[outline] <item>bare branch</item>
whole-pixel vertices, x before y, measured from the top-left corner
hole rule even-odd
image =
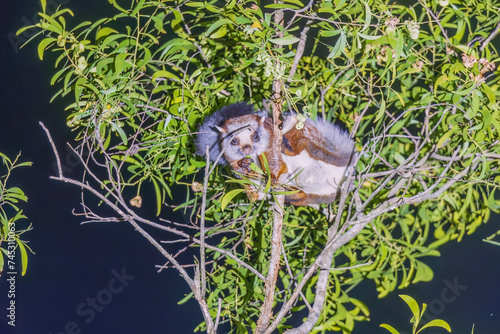
[[[448,37],[446,30],[443,28],[439,19],[433,11],[424,3],[420,1],[422,5],[422,7],[424,7],[432,18],[433,18],[438,25],[442,32],[446,40],[448,45],[452,45]]]
[[[201,282],[201,298],[205,298],[206,292],[206,284],[205,251],[205,217],[206,203],[207,193],[210,165],[210,157],[209,148],[207,145],[206,152],[206,161],[205,174],[203,186],[202,201],[201,209],[200,228],[200,260]]]
[[[500,29],[500,21],[499,21],[495,29],[491,33],[484,41],[480,47],[480,51],[483,51],[486,47],[497,34],[499,33]]]
[[[283,243],[281,243],[283,257],[288,274],[289,274],[290,278],[293,278],[293,274],[288,261]],[[312,311],[312,309],[307,299],[301,291],[300,295],[302,299],[310,311]],[[296,286],[296,282],[294,285]],[[291,282],[290,285],[291,287]]]
[[[272,310],[275,294],[275,290],[281,256],[281,243],[283,224],[284,195],[277,195],[273,204],[273,225],[270,256],[269,267],[265,282],[265,288],[264,301],[262,305],[260,315],[256,326],[255,333],[261,334],[265,332],[272,316]],[[280,128],[280,116],[282,111],[281,86],[281,81],[275,78],[273,81],[273,99],[272,103],[273,115],[273,133],[271,145],[271,157],[268,159],[271,170],[271,175],[277,175],[277,170],[280,166],[282,141],[282,132]],[[279,26],[283,26],[284,18],[284,13],[281,9],[274,12],[274,23]],[[282,32],[279,32],[278,37],[282,37]],[[277,48],[283,48],[278,45]]]
[[[301,33],[293,63],[292,64],[287,81],[291,82],[295,73],[297,69],[297,67],[304,52],[307,39],[307,34],[310,29],[309,25],[313,22],[309,19],[306,23],[306,24]]]
[[[294,329],[289,330],[285,333],[294,334],[310,333],[318,319],[324,306],[324,303],[326,298],[328,282],[330,271],[329,269],[321,269],[316,284],[315,299],[313,305],[305,322],[300,326]],[[320,268],[330,268],[335,249],[331,248],[316,265]],[[328,231],[328,240],[332,239],[336,233],[333,226],[331,226]]]
[[[214,332],[216,332],[218,328],[221,312],[222,303],[222,299],[220,298],[219,297],[218,304],[218,305],[216,317],[215,319],[216,319],[214,326]]]
[[[213,322],[208,307],[204,298],[201,298],[199,291],[197,287],[198,283],[193,280],[186,271],[179,263],[172,254],[167,251],[137,223],[134,217],[128,214],[112,202],[104,195],[103,195],[89,185],[89,184],[65,177],[62,173],[62,169],[59,169],[60,173],[59,177],[50,177],[53,179],[68,183],[73,184],[92,193],[120,216],[122,220],[129,222],[132,226],[158,250],[161,254],[171,262],[192,290],[201,308],[207,327],[212,333],[213,329]],[[61,166],[59,155],[56,149],[49,131],[41,122],[40,124],[46,133],[51,143],[58,166]],[[120,204],[130,211],[123,200],[119,200]]]
[[[372,99],[369,99],[365,107],[362,112],[358,115],[356,116],[355,123],[351,131],[350,136],[352,139],[356,134],[357,130],[360,124],[363,117],[372,103]]]
[[[45,132],[52,147],[56,160],[58,171],[58,176],[61,177],[63,176],[63,172],[62,169],[59,155],[54,142],[49,131],[41,121],[39,123]]]

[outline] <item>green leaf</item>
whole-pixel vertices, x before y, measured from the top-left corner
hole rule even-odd
[[[344,30],[338,29],[340,30],[322,30],[320,33],[321,36],[328,37],[332,37],[337,35],[341,33]]]
[[[40,16],[45,19],[46,22],[42,22],[42,28],[45,29],[52,31],[60,35],[62,35],[64,30],[60,23],[51,17],[45,14],[41,13],[39,13]]]
[[[360,309],[362,313],[363,312],[367,317],[370,314],[369,309],[363,302],[357,299],[351,298],[348,300],[354,305]]]
[[[361,28],[361,32],[367,30],[371,22],[371,11],[369,6],[367,2],[364,3],[365,7],[365,22],[362,29]],[[361,37],[363,37],[362,34],[358,33]]]
[[[476,58],[479,58],[476,51],[470,47],[465,45],[455,45],[454,47],[460,50],[466,54],[468,55],[472,55]]]
[[[403,51],[404,44],[404,40],[403,33],[399,32],[398,35],[396,45],[395,55],[395,59],[394,62],[397,63],[402,55]]]
[[[123,8],[116,3],[116,0],[108,0],[108,2],[114,6],[116,8],[122,12],[126,14],[128,14],[128,11]]]
[[[16,165],[16,167],[28,167],[33,165],[33,163],[28,161],[29,162],[23,162]]]
[[[287,36],[279,38],[274,38],[269,39],[270,42],[277,45],[289,45],[297,43],[300,39],[291,35],[287,35]]]
[[[303,2],[302,2],[298,0],[281,0],[285,3],[291,3],[296,5],[300,7],[300,8],[304,7],[304,6]]]
[[[382,98],[381,104],[376,116],[375,121],[376,122],[385,114],[386,106],[386,104],[385,99]]]
[[[111,34],[112,33],[119,33],[116,30],[108,27],[104,27],[97,31],[95,39],[97,41],[104,37],[105,37]]]
[[[218,30],[214,33],[210,35],[210,38],[215,39],[223,37],[227,34],[227,25],[223,26]]]
[[[379,326],[386,329],[392,334],[400,334],[399,331],[398,331],[391,326],[387,324],[382,324]]]
[[[418,323],[420,319],[420,310],[418,305],[416,301],[411,297],[407,295],[399,295],[399,297],[403,299],[405,302],[410,308],[415,320],[415,323]]]
[[[487,204],[490,209],[496,212],[500,209],[500,200],[496,200],[495,197],[495,191],[491,191],[491,192],[488,197]]]
[[[437,78],[434,84],[434,93],[436,94],[437,91],[439,86],[443,84],[449,80],[448,76],[446,75],[441,75],[441,76]]]
[[[233,198],[244,191],[244,189],[237,189],[230,191],[224,195],[224,196],[221,201],[221,210],[224,210],[226,206],[230,203]]]
[[[45,15],[46,12],[46,0],[39,0],[41,1],[42,11]]]
[[[21,35],[23,32],[30,29],[39,28],[37,25],[27,25],[17,30],[16,33],[17,36]],[[44,32],[40,30],[34,37],[38,35],[43,33]]]
[[[159,78],[161,77],[165,78],[169,78],[174,80],[176,81],[180,81],[180,79],[174,74],[170,72],[165,70],[161,70],[154,73],[152,79],[154,81]]]
[[[472,92],[471,107],[474,114],[475,115],[479,110],[480,103],[478,93],[477,95],[477,90],[475,90]]]
[[[434,319],[423,326],[418,330],[417,334],[421,332],[423,329],[431,327],[440,327],[445,329],[449,332],[451,332],[451,329],[449,325],[446,321],[439,319]]]
[[[274,190],[273,195],[292,195],[297,193],[301,190],[291,190],[289,191],[275,191]]]
[[[117,54],[114,61],[115,72],[118,76],[121,73],[125,65],[125,60],[127,56],[127,54]]]
[[[66,9],[61,9],[55,12],[53,16],[55,18],[60,16],[66,13],[67,13],[72,16],[74,16],[73,12],[69,9],[65,8]],[[78,26],[80,26],[79,24]]]
[[[265,6],[265,8],[276,9],[300,9],[300,7],[288,4],[281,3],[277,3],[275,4],[270,4]]]
[[[129,15],[131,16],[135,16],[142,8],[144,6],[145,0],[139,0],[138,4],[137,5],[132,11]]]
[[[259,174],[263,174],[265,172],[254,162],[252,162],[249,167],[251,170]]]
[[[452,130],[447,131],[439,140],[437,144],[437,148],[441,148],[446,144],[449,139],[456,131],[455,129],[450,129]]]
[[[49,38],[46,38],[41,41],[38,46],[38,53],[40,60],[43,60],[43,55],[46,48],[50,45],[56,41],[56,39],[54,38]]]
[[[124,145],[127,145],[128,141],[127,136],[122,128],[115,123],[113,122],[110,123],[110,124],[113,129],[117,132],[121,139]]]
[[[430,282],[433,278],[433,272],[431,268],[423,262],[418,260],[415,260],[417,269],[415,276],[415,277],[412,282],[414,284],[421,281],[426,282]]]
[[[176,304],[180,305],[186,303],[186,302],[192,298],[193,298],[194,293],[192,292],[187,295],[181,300]]]
[[[210,36],[215,30],[223,25],[232,24],[234,23],[230,20],[226,18],[222,18],[224,19],[220,19],[212,24],[206,31],[205,34],[205,36]]]
[[[77,30],[88,25],[90,25],[93,23],[89,21],[85,21],[79,24],[75,27],[72,30],[72,32]],[[70,10],[69,12],[73,17],[73,14]]]
[[[494,92],[486,83],[482,83],[481,86],[482,87],[484,91],[487,96],[490,103],[495,103],[496,99],[495,93]]]
[[[337,40],[332,50],[328,56],[327,55],[327,59],[334,59],[340,55],[340,54],[344,49],[346,45],[346,35],[345,31],[342,30],[341,34]]]
[[[367,35],[362,33],[358,33],[357,35],[365,39],[370,40],[376,40],[378,39],[383,36],[381,35],[374,36],[370,35]]]
[[[28,258],[26,248],[23,243],[23,242],[18,239],[17,242],[21,255],[22,272],[22,276],[24,276],[26,272],[28,264]]]
[[[154,177],[151,177],[151,180],[154,186],[155,192],[156,194],[157,210],[156,214],[158,217],[161,212],[161,208],[162,200],[161,191],[159,186],[157,182]]]
[[[13,187],[8,189],[7,190],[7,194],[4,196],[7,198],[14,198],[23,201],[27,201],[27,197],[21,189],[17,187]]]

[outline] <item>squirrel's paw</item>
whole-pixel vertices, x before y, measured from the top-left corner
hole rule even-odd
[[[249,158],[244,158],[239,161],[238,160],[238,165],[243,172],[250,173],[251,171],[250,167],[249,166],[253,163],[253,159]]]

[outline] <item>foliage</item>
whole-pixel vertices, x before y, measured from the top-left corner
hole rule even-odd
[[[434,319],[429,322],[418,328],[419,323],[423,316],[427,306],[424,302],[423,306],[421,311],[416,301],[412,297],[405,295],[400,295],[400,296],[410,308],[413,315],[411,322],[413,323],[412,334],[417,334],[423,331],[424,329],[434,327],[438,327],[446,329],[449,333],[452,330],[446,321],[439,319]],[[383,324],[379,326],[386,329],[392,334],[399,334],[399,332],[391,326],[386,324]]]
[[[334,251],[327,287],[327,297],[313,332],[340,331],[350,334],[356,321],[366,320],[370,313],[363,303],[349,296],[349,291],[364,279],[374,280],[380,297],[412,283],[432,280],[433,270],[422,260],[427,256],[439,256],[438,247],[451,240],[461,241],[465,235],[473,232],[500,208],[495,196],[500,180],[498,171],[500,115],[497,51],[491,42],[500,24],[499,1],[449,0],[402,4],[384,0],[282,1],[277,3],[253,1],[133,1],[130,8],[110,0],[118,12],[115,16],[70,27],[65,18],[74,14],[68,9],[60,9],[53,14],[40,13],[38,54],[43,60],[48,50],[54,52],[57,70],[50,83],[59,86],[55,97],[73,95],[66,124],[75,130],[80,157],[89,151],[90,159],[82,159],[94,188],[71,181],[98,196],[127,221],[156,227],[171,236],[171,249],[154,244],[191,286],[191,294],[208,312],[197,330],[209,330],[208,319],[230,321],[233,332],[243,333],[256,328],[265,295],[265,276],[269,268],[274,214],[268,201],[251,203],[242,195],[238,184],[248,181],[231,178],[229,170],[210,165],[194,156],[193,137],[202,118],[223,105],[244,100],[266,110],[269,101],[289,109],[343,123],[356,138],[359,153],[356,172],[340,200],[328,208],[337,214],[334,222],[312,207],[285,207],[279,280],[274,301],[277,308],[294,299],[289,312],[279,313],[273,325],[281,331],[293,326],[289,320],[295,312],[311,310],[320,276],[314,276],[328,249]],[[157,215],[164,215],[166,201],[188,216],[186,224],[164,220],[161,224],[140,217],[140,203],[151,201],[147,184],[153,185]],[[194,276],[189,274],[176,259],[180,253],[197,251]],[[102,167],[108,176],[104,180],[94,175]],[[176,195],[181,185],[186,185],[185,198]],[[199,183],[201,167],[206,167],[204,184]],[[186,242],[190,247],[174,248],[174,242]],[[276,82],[281,88],[280,98],[274,97]],[[276,22],[278,13],[284,13],[284,21]],[[86,210],[87,217],[104,220]],[[58,179],[69,182],[61,173]]]
[[[482,241],[484,241],[493,244],[497,246],[500,246],[500,242],[492,240],[494,239],[494,238],[499,236],[500,234],[500,230],[495,233],[491,235]]]
[[[28,250],[31,251],[26,242],[20,238],[23,233],[31,230],[31,225],[22,230],[19,225],[20,221],[27,218],[23,213],[22,209],[19,208],[18,203],[27,201],[27,197],[21,189],[17,187],[8,187],[9,179],[14,169],[25,166],[31,166],[31,162],[18,162],[19,155],[13,161],[4,154],[0,152],[0,157],[2,158],[3,168],[0,174],[0,220],[1,224],[0,233],[0,259],[0,274],[4,270],[4,266],[7,265],[7,271],[11,272],[16,271],[15,249],[18,249],[21,255],[22,275],[26,274],[28,259]]]

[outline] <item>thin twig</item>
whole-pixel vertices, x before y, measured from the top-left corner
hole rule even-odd
[[[483,51],[486,47],[491,41],[498,33],[500,30],[500,21],[499,21],[495,29],[484,41],[480,47],[480,51]]]
[[[291,82],[296,71],[299,63],[302,57],[304,52],[307,39],[307,34],[310,29],[309,25],[313,22],[310,20],[308,20],[305,25],[301,33],[299,42],[298,43],[296,53],[289,74],[287,81],[290,83]]]
[[[439,19],[436,15],[426,4],[421,2],[422,4],[422,5],[432,17],[438,25],[442,32],[446,40],[448,45],[452,45],[451,41],[449,39],[446,31],[442,26]]]
[[[218,304],[218,305],[216,317],[215,319],[216,319],[214,326],[214,332],[216,332],[218,328],[221,312],[222,303],[222,299],[220,298],[219,297]]]
[[[281,245],[282,249],[283,257],[288,274],[291,277],[289,278],[293,278],[293,274],[288,261],[283,243],[282,241]],[[311,305],[310,305],[302,291],[301,291],[300,295],[302,299],[306,305],[310,312],[311,311],[312,311]],[[297,284],[294,278],[293,280],[295,287]]]
[[[209,148],[207,145],[206,150],[206,163],[204,181],[203,185],[202,202],[201,207],[200,230],[200,257],[201,291],[201,298],[205,298],[206,292],[206,284],[205,251],[205,223],[206,203],[208,183],[210,166],[210,157]]]
[[[39,123],[45,132],[52,147],[53,152],[55,156],[58,170],[58,176],[61,177],[63,176],[63,172],[62,169],[59,155],[54,142],[49,131],[41,121]]]

